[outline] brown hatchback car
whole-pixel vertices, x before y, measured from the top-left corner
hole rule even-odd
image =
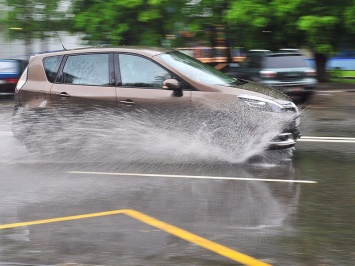
[[[49,142],[52,147],[61,143],[48,141],[48,135],[66,129],[65,118],[73,118],[95,108],[115,110],[120,115],[145,110],[151,114],[168,115],[177,119],[176,123],[172,123],[173,127],[198,127],[203,124],[208,125],[209,130],[219,132],[216,138],[226,138],[225,132],[231,129],[236,130],[242,126],[247,128],[245,138],[251,137],[254,131],[264,132],[266,142],[265,149],[286,149],[294,146],[299,136],[299,112],[295,104],[283,93],[263,85],[230,77],[207,65],[178,51],[158,48],[116,47],[78,49],[40,54],[32,56],[16,87],[16,103],[12,120],[12,129],[15,137],[24,142],[29,149],[38,148]],[[191,116],[200,117],[189,125],[183,124],[184,119]],[[254,144],[259,146],[261,141],[259,138]],[[229,139],[227,145],[232,145],[233,140]],[[104,123],[104,115],[100,121]],[[113,122],[109,126],[114,127]]]

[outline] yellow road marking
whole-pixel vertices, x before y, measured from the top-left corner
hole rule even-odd
[[[48,219],[32,221],[28,222],[24,222],[9,224],[0,225],[0,230],[2,229],[6,229],[18,227],[35,225],[42,224],[60,222],[67,221],[90,218],[103,216],[112,215],[125,213],[126,210],[122,209],[124,210],[118,210],[103,212],[87,214],[71,216],[63,217]]]
[[[246,265],[261,266],[265,266],[270,265],[266,263],[244,254],[219,244],[177,227],[161,221],[157,219],[134,210],[126,210],[125,214],[135,219],[147,224],[176,236],[187,241],[214,252],[228,258]]]
[[[164,231],[173,235],[223,256],[232,260],[236,261],[245,265],[262,266],[269,266],[271,265],[261,261],[237,251],[199,236],[195,234],[189,232],[185,230],[164,222],[152,217],[137,211],[130,209],[124,209],[120,210],[117,210],[95,213],[63,217],[48,219],[17,223],[0,225],[0,229],[6,229],[18,227],[35,225],[67,221],[97,217],[119,214],[124,214],[130,217],[149,225]]]

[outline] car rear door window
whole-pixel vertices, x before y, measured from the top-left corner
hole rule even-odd
[[[43,59],[43,63],[46,75],[47,78],[49,82],[54,83],[59,67],[61,60],[63,56],[53,56],[51,57],[47,57]]]
[[[119,54],[119,63],[121,78],[121,85],[124,86],[156,88],[162,88],[163,81],[171,77],[170,73],[166,70],[156,63],[146,58],[139,56],[128,54]]]
[[[68,84],[92,85],[96,86],[109,85],[109,54],[83,54],[81,55],[72,55],[67,58],[65,65],[63,69],[63,83]]]

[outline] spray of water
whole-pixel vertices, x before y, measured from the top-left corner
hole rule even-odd
[[[137,109],[126,112],[98,108],[79,114],[68,113],[58,121],[51,119],[51,128],[46,119],[38,119],[34,128],[30,133],[31,137],[27,141],[27,145],[44,153],[55,153],[63,158],[81,160],[125,161],[137,161],[169,163],[173,162],[184,163],[195,163],[199,161],[218,161],[232,163],[242,163],[255,156],[263,153],[268,146],[268,142],[278,135],[293,117],[282,113],[266,112],[251,108],[225,104],[223,111],[207,113],[203,111],[189,110],[171,110],[162,108],[158,110]]]

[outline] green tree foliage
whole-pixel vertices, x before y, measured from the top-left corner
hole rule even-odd
[[[318,79],[322,81],[327,79],[325,69],[327,58],[333,53],[343,48],[354,46],[355,4],[354,0],[274,0],[239,0],[234,1],[227,12],[226,21],[234,25],[237,30],[242,30],[243,33],[240,42],[248,48],[259,48],[274,49],[283,47],[296,48],[306,48],[313,52],[316,62]]]
[[[214,28],[219,27],[224,29],[226,44],[232,46],[242,46],[248,49],[276,49],[284,47],[293,48],[306,48],[313,52],[316,60],[318,80],[326,80],[325,67],[328,56],[341,48],[353,46],[353,42],[355,31],[355,0],[213,0],[182,0],[178,1],[160,0],[74,0],[75,29],[85,32],[89,41],[99,43],[116,44],[161,45],[161,41],[170,34],[176,37],[172,45],[179,46],[188,45],[192,36],[201,42],[215,45],[218,37]],[[184,38],[179,38],[182,32],[189,32]]]
[[[173,1],[165,0],[98,0],[75,0],[73,7],[75,29],[86,33],[86,39],[91,43],[97,44],[126,45],[160,45],[166,34],[170,34],[175,25],[175,21],[183,21],[182,16],[177,20],[178,15],[185,6],[185,2],[170,3]]]
[[[346,29],[350,31],[351,33],[355,33],[355,0],[353,0],[352,3],[353,4],[345,9],[347,10],[344,10],[344,17]]]

